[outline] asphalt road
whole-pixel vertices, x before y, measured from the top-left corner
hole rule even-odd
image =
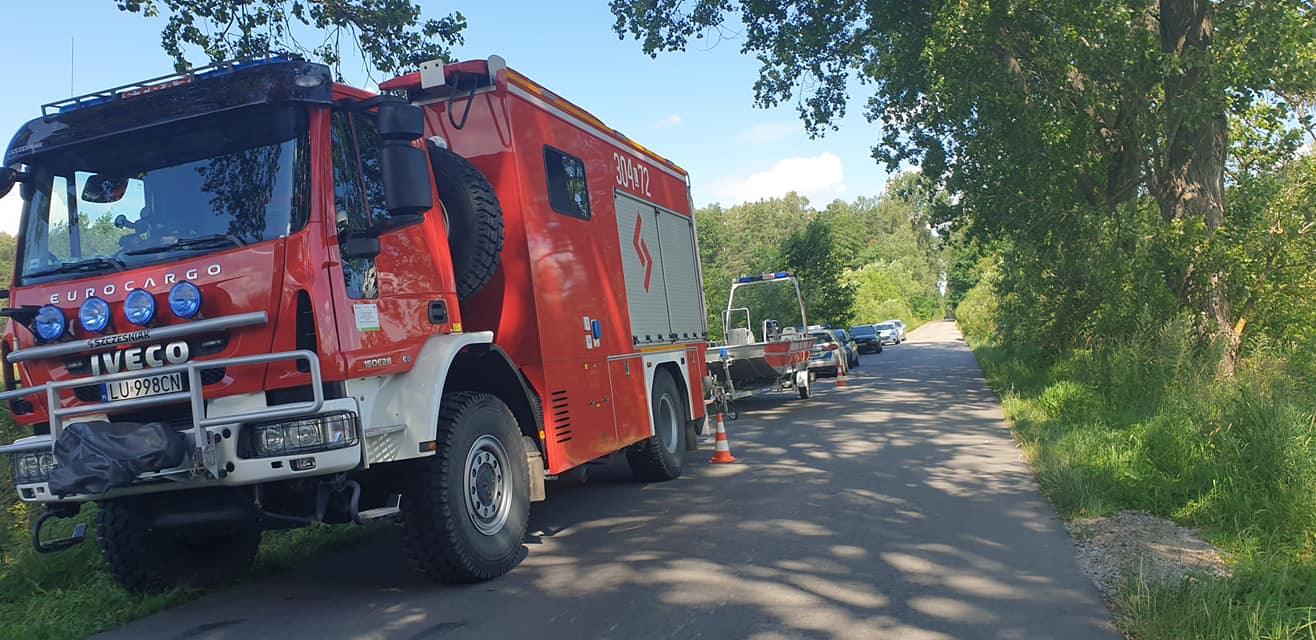
[[[822,379],[810,401],[780,392],[741,402],[741,419],[727,424],[735,465],[708,465],[712,444],[706,442],[678,481],[643,486],[630,481],[619,464],[595,467],[586,485],[552,488],[549,501],[533,505],[527,560],[509,575],[488,583],[453,588],[428,584],[407,567],[395,531],[383,532],[357,548],[326,554],[282,575],[255,580],[133,624],[104,638],[242,640],[262,638],[441,639],[539,638],[543,639],[828,638],[1118,638],[1097,593],[1076,566],[1072,543],[1035,484],[1003,422],[1001,409],[952,323],[933,323],[911,334],[909,343],[867,356],[845,389]]]

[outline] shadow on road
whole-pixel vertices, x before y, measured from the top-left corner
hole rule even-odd
[[[358,548],[324,555],[287,574],[211,596],[129,627],[116,637],[233,638],[275,637],[398,638],[496,638],[533,635],[542,638],[1048,638],[1116,637],[1095,591],[1075,566],[1071,542],[1036,488],[1001,419],[999,405],[952,325],[935,323],[911,336],[912,342],[865,357],[843,390],[824,380],[808,401],[783,393],[741,401],[741,420],[726,423],[738,464],[708,465],[709,445],[693,453],[685,476],[670,483],[643,485],[632,482],[622,460],[594,466],[587,484],[552,488],[549,501],[533,505],[527,560],[511,574],[489,583],[447,588],[426,583],[405,563],[396,531],[384,532]]]

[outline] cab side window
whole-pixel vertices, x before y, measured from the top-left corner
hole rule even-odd
[[[379,177],[378,146],[367,146],[378,139],[372,120],[359,114],[333,113],[332,120],[335,218],[340,251],[352,234],[365,232],[371,225],[371,201],[383,203],[382,182]],[[375,257],[343,259],[342,267],[347,295],[353,299],[378,298],[378,281]],[[366,129],[372,133],[363,134]]]

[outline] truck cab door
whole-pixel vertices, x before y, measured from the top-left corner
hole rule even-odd
[[[379,236],[380,252],[377,256],[346,257],[345,251],[351,238],[368,236],[373,223],[387,216],[380,160],[380,141],[372,112],[334,112],[331,117],[333,168],[333,221],[329,221],[335,231],[338,261],[331,263],[334,310],[341,351],[349,378],[408,371],[428,336],[449,330],[447,304],[440,292],[443,288],[441,275],[449,269],[448,264],[438,265],[430,247],[434,240],[426,235],[427,224],[417,225]]]

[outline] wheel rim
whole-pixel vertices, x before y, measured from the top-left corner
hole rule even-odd
[[[660,398],[656,429],[665,449],[671,453],[676,453],[677,445],[679,424],[673,401],[669,395],[664,394]]]
[[[508,473],[510,469],[506,452],[501,442],[493,435],[481,435],[471,446],[464,465],[464,491],[468,515],[478,531],[485,535],[494,535],[502,529],[510,515],[512,484]]]

